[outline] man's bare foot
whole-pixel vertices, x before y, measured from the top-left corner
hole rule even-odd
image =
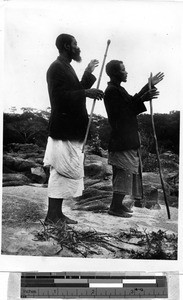
[[[124,212],[133,213],[133,210],[132,210],[126,206],[122,204],[121,207],[121,208]]]
[[[51,218],[47,216],[45,219],[44,224],[44,225],[48,226],[46,225],[54,225],[58,223],[60,219],[61,218],[54,217],[56,218]]]
[[[54,218],[49,218],[48,216],[45,218],[44,225],[54,225],[58,224],[57,225],[61,224],[65,222],[67,224],[77,224],[78,222],[74,220],[71,219],[63,214],[61,214],[58,218],[58,216]]]
[[[66,222],[68,224],[77,224],[78,222],[72,219],[71,219],[63,214],[61,218],[59,219],[63,222]]]
[[[115,211],[110,209],[109,208],[108,214],[115,216],[126,218],[129,218],[133,216],[128,213],[122,210]]]

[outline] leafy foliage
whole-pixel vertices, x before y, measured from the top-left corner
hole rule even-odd
[[[167,151],[171,151],[177,154],[179,153],[179,145],[180,123],[180,111],[173,111],[168,114],[154,114],[154,120],[159,148],[160,153]],[[142,158],[149,156],[149,153],[154,154],[155,152],[155,146],[152,127],[151,116],[148,114],[140,114],[138,117],[139,130],[141,138],[142,152]],[[97,142],[103,149],[107,149],[110,133],[111,129],[107,119],[99,115],[94,114],[91,129],[91,137],[94,143]]]
[[[50,107],[46,110],[38,110],[28,107],[29,108],[23,107],[22,109],[23,113],[21,114],[16,113],[16,108],[12,107],[11,113],[4,113],[4,145],[11,143],[32,143],[45,147],[48,131],[48,122],[50,114]],[[167,151],[171,151],[177,154],[179,153],[180,116],[180,111],[173,111],[168,114],[155,114],[154,117],[156,132],[160,153]],[[107,149],[111,129],[107,118],[100,115],[95,115],[94,113],[91,126],[91,133],[88,142],[91,146],[95,148],[95,152],[97,153],[97,149],[101,148],[105,150]],[[155,152],[155,148],[151,120],[151,116],[147,114],[142,114],[138,116],[139,129],[141,137],[142,151],[142,159],[154,159],[153,155]]]
[[[154,114],[154,120],[156,132],[159,148],[160,153],[162,153],[166,151],[171,151],[177,154],[179,153],[179,145],[180,123],[180,112],[178,111],[173,111],[168,114]],[[151,116],[148,114],[142,114],[138,116],[139,129],[141,137],[141,142],[143,150],[151,153],[155,153],[155,146],[152,127]]]
[[[22,114],[14,113],[4,113],[4,122],[3,133],[4,137],[3,141],[4,145],[11,143],[31,143],[36,144],[39,146],[45,146],[47,138],[48,125],[49,111],[40,111],[30,108],[22,108],[23,112]]]
[[[108,143],[111,129],[107,118],[103,117],[104,116],[94,114],[93,117],[91,127],[91,134],[90,141],[89,141],[91,145],[95,145],[102,148],[106,150],[108,146]]]

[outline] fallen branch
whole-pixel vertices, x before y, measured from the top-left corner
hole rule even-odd
[[[65,223],[48,225],[48,227],[41,222],[43,226],[43,230],[35,234],[37,241],[45,241],[51,239],[55,240],[61,248],[53,255],[58,255],[62,251],[64,247],[76,254],[79,254],[85,257],[92,254],[99,255],[99,251],[98,248],[103,248],[111,252],[115,255],[119,255],[115,249],[128,253],[129,253],[129,258],[154,258],[158,259],[158,255],[163,259],[171,259],[171,254],[174,260],[176,259],[177,253],[177,237],[174,235],[168,235],[164,232],[160,230],[157,232],[151,232],[149,233],[145,230],[142,232],[132,228],[129,232],[122,231],[115,235],[113,235],[106,233],[98,232],[94,230],[85,231],[77,230]],[[124,245],[125,244],[133,245],[139,248],[135,251],[132,249],[126,249]],[[137,239],[137,243],[132,242],[129,240],[135,239],[133,238]],[[97,250],[93,247],[98,247]]]

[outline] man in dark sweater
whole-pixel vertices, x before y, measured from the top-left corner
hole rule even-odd
[[[110,78],[110,82],[109,82],[105,92],[104,101],[109,121],[111,128],[111,132],[108,149],[109,153],[109,164],[111,164],[113,169],[113,198],[108,213],[115,216],[124,217],[131,217],[132,210],[128,208],[122,203],[125,195],[132,195],[137,198],[141,193],[141,186],[139,176],[139,163],[138,150],[140,146],[139,135],[138,130],[137,115],[147,110],[143,102],[149,101],[157,97],[159,93],[154,86],[162,80],[164,76],[164,74],[160,72],[151,78],[152,88],[150,91],[147,83],[139,93],[133,96],[129,95],[125,89],[120,84],[127,81],[127,74],[123,61],[113,60],[106,65],[106,73]]]
[[[47,217],[46,215],[45,224],[55,223],[64,221],[68,223],[78,223],[65,215],[62,211],[62,205],[63,199],[82,195],[83,185],[83,158],[82,147],[88,123],[88,116],[86,108],[86,97],[94,99],[102,99],[103,95],[103,91],[91,87],[96,79],[92,73],[98,65],[98,60],[92,60],[86,69],[80,82],[74,70],[70,64],[72,60],[79,62],[81,61],[80,52],[76,39],[71,35],[65,34],[60,34],[56,40],[56,46],[59,52],[58,58],[52,63],[47,72],[47,77],[48,89],[51,107],[51,114],[49,122],[49,134],[48,141],[44,159],[44,165],[50,166],[50,175],[48,185],[48,200],[49,198]]]

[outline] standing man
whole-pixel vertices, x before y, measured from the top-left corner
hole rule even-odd
[[[96,79],[92,73],[98,65],[98,60],[92,60],[86,68],[81,81],[79,81],[75,72],[70,63],[73,60],[81,62],[80,50],[74,37],[68,34],[60,34],[56,40],[56,46],[59,52],[58,58],[52,63],[47,72],[47,77],[48,89],[51,107],[51,114],[49,124],[48,140],[44,160],[44,165],[50,165],[50,175],[48,185],[48,208],[47,215],[45,219],[45,225],[60,222],[64,222],[72,224],[76,224],[78,222],[67,217],[62,211],[62,207],[63,199],[67,198],[80,196],[84,188],[83,181],[84,174],[83,167],[83,161],[84,155],[82,152],[82,147],[88,123],[88,116],[86,108],[86,97],[94,99],[102,99],[103,95],[102,91],[98,89],[90,89]]]
[[[110,78],[110,82],[109,82],[105,92],[104,101],[110,125],[112,130],[111,131],[110,139],[108,148],[109,154],[109,164],[111,164],[113,169],[113,196],[109,211],[107,212],[111,215],[129,218],[133,212],[122,203],[125,195],[132,195],[137,198],[141,193],[141,187],[139,175],[139,164],[138,149],[140,145],[138,130],[137,115],[147,110],[143,102],[156,98],[159,93],[154,86],[162,80],[164,76],[164,73],[159,73],[152,78],[152,85],[153,87],[150,91],[147,83],[141,91],[133,96],[129,95],[125,89],[120,84],[127,81],[127,74],[123,61],[113,60],[106,65],[106,73]]]

